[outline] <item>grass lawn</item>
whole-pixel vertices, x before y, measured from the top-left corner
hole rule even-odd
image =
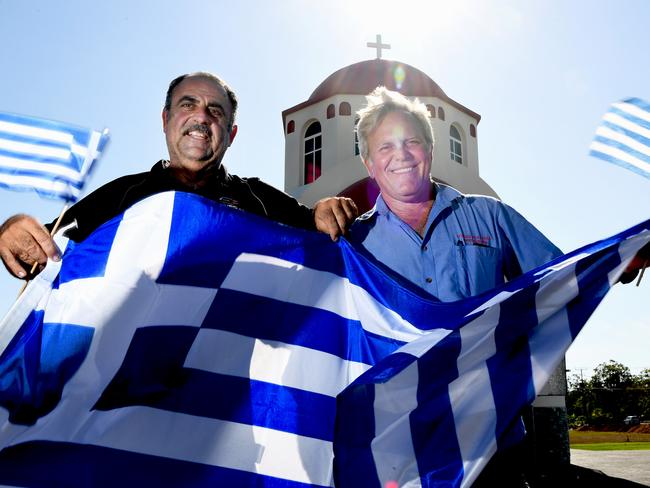
[[[571,430],[569,433],[570,443],[570,447],[575,449],[594,450],[650,450],[650,434],[642,433],[614,432],[576,431]]]
[[[571,449],[577,449],[594,451],[617,450],[650,450],[650,442],[624,442],[620,443],[604,443],[582,444],[571,444]]]

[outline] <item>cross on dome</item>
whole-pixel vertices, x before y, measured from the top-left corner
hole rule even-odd
[[[367,47],[376,48],[377,58],[377,59],[381,59],[382,49],[389,49],[392,47],[388,44],[382,44],[381,34],[377,34],[376,37],[376,42],[369,42],[367,43]]]

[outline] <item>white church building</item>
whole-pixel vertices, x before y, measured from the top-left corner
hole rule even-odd
[[[481,116],[451,98],[425,73],[405,63],[377,58],[353,64],[331,74],[315,89],[307,100],[282,112],[285,138],[285,177],[284,190],[305,204],[311,206],[324,196],[339,195],[352,197],[363,211],[373,206],[378,190],[370,180],[360,159],[355,130],[357,119],[356,112],[365,105],[365,96],[378,86],[382,85],[411,97],[417,97],[429,110],[435,138],[432,171],[432,176],[437,180],[450,185],[465,193],[482,194],[497,197],[496,193],[479,175],[477,128]]]

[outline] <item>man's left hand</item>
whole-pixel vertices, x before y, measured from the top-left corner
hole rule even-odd
[[[333,241],[338,240],[338,237],[345,234],[352,223],[358,215],[358,210],[356,205],[352,199],[343,197],[328,197],[318,201],[314,207],[314,220],[317,230],[329,235]]]

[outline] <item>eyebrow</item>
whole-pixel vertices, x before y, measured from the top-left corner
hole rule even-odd
[[[175,103],[178,105],[185,101],[196,102],[200,101],[199,100],[198,98],[191,95],[184,95]],[[226,111],[224,107],[221,103],[215,102],[209,102],[207,107],[213,108],[217,108],[224,114],[226,114]]]
[[[185,101],[196,102],[199,100],[197,98],[190,95],[185,95],[178,99],[176,103],[177,105],[180,104]]]

